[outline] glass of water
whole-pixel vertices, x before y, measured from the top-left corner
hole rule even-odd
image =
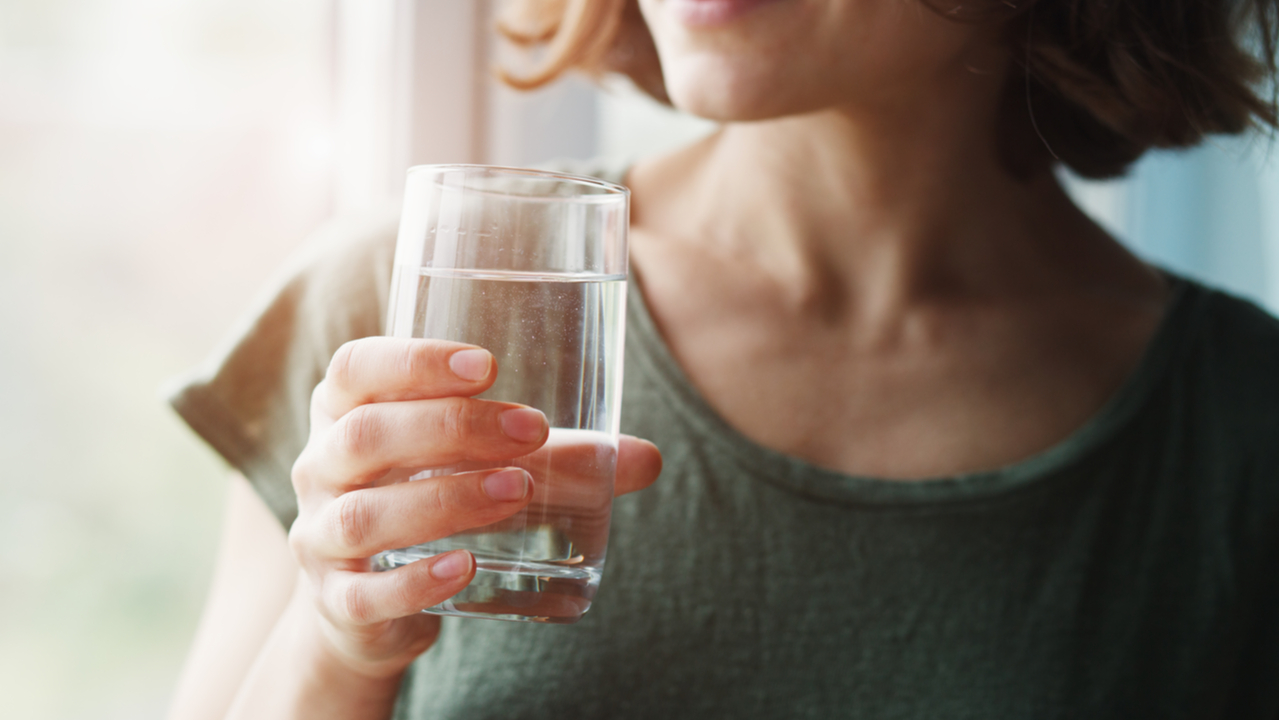
[[[551,427],[548,442],[533,454],[496,463],[471,463],[441,468],[407,468],[393,472],[386,481],[406,481],[492,467],[520,466],[533,476],[533,499],[525,509],[506,520],[422,545],[382,553],[373,560],[377,569],[389,569],[455,549],[469,549],[476,558],[477,574],[469,586],[450,600],[425,610],[430,613],[552,623],[575,623],[589,608],[602,575],[613,495],[619,430],[627,270],[628,189],[597,179],[523,169],[467,165],[436,165],[409,169],[387,319],[387,335],[455,341],[486,348],[497,358],[498,379],[480,398],[525,404],[544,412]]]

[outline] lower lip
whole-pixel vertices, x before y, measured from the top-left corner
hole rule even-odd
[[[667,5],[671,13],[686,26],[709,27],[727,24],[764,5],[771,4],[779,0],[667,0]]]

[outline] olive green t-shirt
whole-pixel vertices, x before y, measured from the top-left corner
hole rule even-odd
[[[1098,415],[1055,447],[1013,466],[971,475],[908,482],[842,475],[756,445],[731,428],[700,398],[662,342],[634,281],[629,296],[622,429],[654,441],[664,452],[665,470],[654,487],[616,500],[603,582],[590,612],[577,625],[555,626],[445,617],[439,640],[407,674],[395,718],[450,718],[1277,718],[1278,322],[1251,304],[1176,278],[1174,298],[1138,369]],[[396,227],[394,217],[334,224],[299,254],[252,319],[172,396],[174,406],[189,424],[250,480],[286,527],[297,513],[288,470],[306,441],[308,397],[341,342],[382,332]],[[593,175],[622,176],[597,167]]]

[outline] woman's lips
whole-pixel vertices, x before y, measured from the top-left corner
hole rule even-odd
[[[761,6],[773,3],[779,0],[666,0],[666,4],[671,13],[685,25],[705,27],[727,24]]]

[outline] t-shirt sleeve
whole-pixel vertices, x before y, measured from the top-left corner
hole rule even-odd
[[[394,252],[396,222],[392,211],[330,222],[297,252],[249,315],[207,361],[176,382],[168,397],[172,406],[191,428],[250,481],[286,530],[297,516],[297,504],[291,481],[291,467],[308,440],[310,394],[323,377],[332,354],[346,341],[382,334]]]

